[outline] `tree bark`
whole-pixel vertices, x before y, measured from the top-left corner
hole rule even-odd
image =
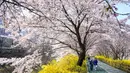
[[[113,58],[115,60],[119,58],[117,54],[115,54]]]
[[[78,66],[82,66],[83,61],[85,58],[85,51],[84,51],[79,54],[79,58],[77,64]]]

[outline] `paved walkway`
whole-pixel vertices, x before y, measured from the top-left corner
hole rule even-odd
[[[109,73],[127,73],[125,72],[120,70],[110,66],[104,63],[99,61],[99,66]]]
[[[105,70],[98,66],[97,69],[97,70],[90,71],[87,73],[109,73],[105,71]]]
[[[99,61],[98,66],[96,72],[95,70],[87,72],[90,73],[127,73],[125,72],[110,66],[104,63]]]

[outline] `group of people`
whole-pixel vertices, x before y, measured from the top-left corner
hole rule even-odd
[[[93,58],[88,57],[87,62],[88,68],[91,72],[92,71],[94,70],[92,69],[97,70],[98,60],[97,59],[92,57]]]

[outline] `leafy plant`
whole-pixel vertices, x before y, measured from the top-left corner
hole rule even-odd
[[[42,66],[42,70],[38,72],[41,73],[87,73],[86,69],[86,65],[85,61],[84,61],[82,66],[79,66],[77,65],[78,57],[74,55],[70,54],[68,55],[67,55],[60,59],[60,61],[52,60],[49,64],[45,65]]]
[[[128,73],[130,73],[130,60],[113,60],[112,58],[108,58],[103,56],[96,56],[96,58],[103,62],[108,64],[116,68],[126,71]]]

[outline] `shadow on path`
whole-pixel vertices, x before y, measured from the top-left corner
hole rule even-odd
[[[127,73],[123,71],[110,66],[100,61],[98,61],[98,65],[97,70],[90,71],[88,68],[88,73]]]
[[[105,70],[98,66],[97,69],[97,70],[90,71],[89,69],[89,73],[109,73],[105,71]]]
[[[107,73],[127,73],[123,71],[110,66],[110,65],[104,63],[100,61],[99,62],[99,67],[103,68],[106,72],[107,70]]]

